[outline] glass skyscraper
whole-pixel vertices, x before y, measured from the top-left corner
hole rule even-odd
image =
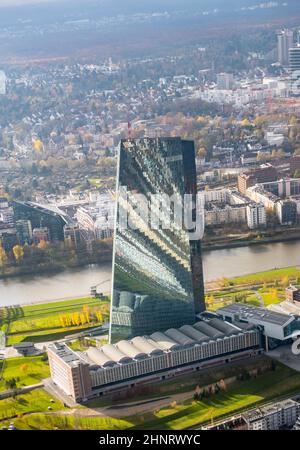
[[[114,240],[113,271],[113,283],[110,334],[110,339],[112,343],[139,335],[147,335],[153,332],[195,323],[195,314],[204,310],[203,276],[200,239],[190,241],[186,228],[174,222],[169,226],[163,221],[166,211],[171,211],[171,215],[175,216],[175,203],[162,206],[156,211],[151,208],[156,195],[183,201],[185,194],[192,194],[194,199],[196,192],[196,175],[194,143],[187,141],[183,141],[179,138],[144,138],[123,140],[120,145],[119,154],[117,184],[117,216]],[[192,214],[194,216],[195,201],[193,201]]]

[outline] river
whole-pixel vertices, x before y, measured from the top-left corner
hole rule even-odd
[[[38,276],[23,276],[0,281],[0,305],[27,304],[51,300],[72,298],[89,295],[90,287],[99,283],[104,283],[97,289],[104,292],[110,291],[110,284],[111,274],[111,264],[92,266],[74,270],[65,271],[58,274],[50,274]],[[223,277],[232,277],[270,269],[295,265],[300,265],[300,241],[292,241],[288,242],[256,245],[255,246],[209,251],[204,252],[203,257],[205,281],[211,281]]]

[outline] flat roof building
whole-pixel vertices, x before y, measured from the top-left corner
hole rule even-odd
[[[279,341],[283,341],[291,338],[296,334],[300,334],[300,323],[294,316],[276,312],[267,309],[239,303],[234,303],[220,308],[217,310],[217,314],[227,321],[234,323],[239,321],[252,324],[259,327],[264,335],[268,338],[271,338]]]
[[[232,360],[251,356],[261,351],[260,340],[260,332],[254,327],[244,330],[235,325],[223,321],[215,317],[208,321],[200,320],[194,325],[184,325],[179,329],[169,329],[163,332],[155,332],[150,335],[141,336],[96,348],[91,348],[84,352],[74,352],[65,344],[50,344],[48,351],[52,381],[66,394],[76,401],[80,401],[137,385],[160,380],[183,373],[228,362]]]

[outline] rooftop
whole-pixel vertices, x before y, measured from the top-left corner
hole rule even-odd
[[[91,365],[106,367],[118,364],[126,364],[134,360],[140,360],[167,352],[175,351],[179,349],[200,345],[213,340],[220,339],[243,332],[239,327],[217,318],[209,320],[200,320],[192,326],[187,324],[178,329],[170,329],[163,332],[156,332],[149,336],[139,336],[127,341],[123,340],[115,344],[108,344],[98,348],[91,348],[82,354],[82,358]],[[71,354],[63,357],[71,358]]]
[[[283,326],[292,320],[293,320],[293,316],[272,311],[265,308],[257,307],[240,303],[234,303],[229,305],[222,307],[217,310],[217,313],[221,315],[232,314],[238,315],[239,319],[245,320],[254,319],[255,321],[259,321],[273,324]]]
[[[55,343],[51,345],[50,344],[49,349],[59,357],[66,363],[71,367],[75,367],[80,362],[86,362],[78,355],[80,354],[76,353],[67,346],[65,344]]]

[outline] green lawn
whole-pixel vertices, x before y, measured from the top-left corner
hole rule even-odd
[[[42,354],[41,356],[27,357],[10,358],[6,360],[4,368],[3,377],[0,382],[0,391],[6,391],[5,381],[14,378],[17,380],[17,387],[20,388],[21,387],[39,383],[41,380],[50,376],[49,366],[47,361],[43,361],[44,357]]]
[[[227,392],[220,393],[211,398],[200,402],[188,401],[181,405],[160,409],[162,410],[144,416],[142,425],[136,425],[136,428],[151,429],[166,429],[178,430],[196,426],[207,421],[229,414],[233,413],[246,408],[253,407],[257,404],[271,400],[276,397],[300,390],[300,374],[286,367],[280,365],[275,372],[267,373],[251,380],[236,383],[229,388]]]
[[[276,269],[268,271],[260,272],[239,277],[236,277],[229,280],[231,284],[235,285],[246,284],[258,284],[267,282],[271,282],[276,280],[280,280],[285,277],[296,278],[300,276],[300,270],[296,267],[287,267],[289,268]]]
[[[120,419],[96,417],[92,418],[75,417],[71,416],[36,414],[25,416],[15,421],[17,428],[22,429],[97,429],[106,430],[129,429],[142,429],[177,430],[197,427],[204,423],[228,414],[232,414],[247,408],[255,407],[259,404],[272,400],[280,396],[300,391],[300,374],[278,363],[276,370],[261,375],[254,379],[237,382],[229,386],[225,392],[221,392],[200,402],[196,402],[191,399],[181,404],[172,403],[167,407],[148,413],[125,417]],[[180,385],[180,380],[176,382]]]
[[[10,398],[2,400],[0,400],[0,420],[2,421],[6,419],[9,419],[15,416],[20,416],[24,414],[43,412],[48,411],[48,406],[53,411],[63,410],[64,408],[63,404],[59,400],[54,399],[46,392],[42,389],[38,389],[25,394],[20,395],[14,398]],[[55,402],[51,402],[52,399]],[[18,419],[21,421],[24,419]],[[0,425],[4,425],[1,422]]]
[[[60,339],[70,334],[85,330],[100,324],[94,313],[108,305],[109,300],[102,301],[91,297],[63,301],[12,308],[4,308],[0,309],[0,326],[9,327],[7,339],[8,345],[12,345],[26,341],[39,342]],[[69,326],[63,326],[61,322],[61,317],[67,315],[70,317],[75,313],[82,313],[87,306],[90,310],[92,320],[88,323]],[[103,315],[104,320],[107,318]]]
[[[54,430],[52,429],[70,430],[122,430],[130,428],[135,424],[126,419],[122,419],[89,417],[80,417],[57,415],[34,414],[23,418],[14,420],[14,423],[19,430]]]

